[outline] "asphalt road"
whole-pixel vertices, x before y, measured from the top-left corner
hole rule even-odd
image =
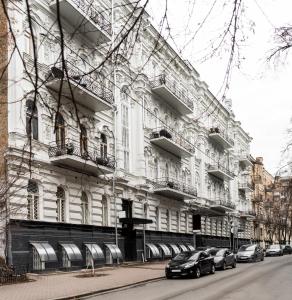
[[[123,299],[132,300],[143,300],[182,299],[215,300],[269,300],[292,299],[292,255],[280,257],[271,257],[265,258],[264,262],[253,263],[237,264],[237,269],[228,269],[224,271],[218,271],[213,275],[207,275],[197,279],[179,279],[163,280],[146,284],[144,285],[116,291],[86,299],[95,300],[119,300]]]

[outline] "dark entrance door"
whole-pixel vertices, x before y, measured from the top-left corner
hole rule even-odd
[[[136,242],[136,232],[134,229],[134,224],[130,222],[129,222],[121,224],[123,228],[122,232],[124,236],[125,248],[125,260],[128,261],[133,261],[137,259]],[[132,218],[132,201],[123,198],[122,203],[122,209],[125,213],[125,218],[129,220],[133,219]]]

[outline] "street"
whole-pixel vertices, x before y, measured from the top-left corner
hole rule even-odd
[[[146,299],[156,300],[169,299],[189,299],[212,300],[258,300],[291,299],[292,289],[291,279],[292,277],[292,256],[285,256],[281,257],[267,257],[264,262],[242,264],[238,264],[236,269],[228,269],[225,271],[216,271],[216,275],[210,275],[204,276],[198,279],[181,279],[163,280],[137,287],[120,290],[113,292],[92,297],[86,299],[96,300],[101,299],[106,300],[125,299],[129,300]]]

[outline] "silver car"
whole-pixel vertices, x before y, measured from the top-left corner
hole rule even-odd
[[[228,267],[236,268],[236,258],[233,252],[226,248],[223,249],[220,249],[216,254],[214,258],[215,265],[216,269],[220,269],[224,270]]]

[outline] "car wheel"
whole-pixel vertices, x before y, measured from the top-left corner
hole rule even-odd
[[[236,268],[236,261],[234,261],[232,265],[232,268]]]
[[[213,263],[211,266],[210,274],[215,274],[215,266]]]
[[[222,270],[226,270],[226,264],[224,260],[222,267]]]
[[[200,268],[198,266],[195,270],[194,275],[195,278],[200,278],[201,274]]]

